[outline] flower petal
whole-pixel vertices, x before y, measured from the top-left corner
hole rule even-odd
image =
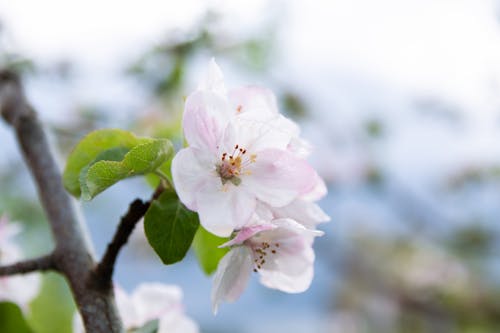
[[[162,316],[159,320],[158,330],[157,333],[198,333],[199,331],[198,325],[191,319],[183,314],[184,313],[175,312],[167,315]]]
[[[321,177],[316,173],[314,184],[308,192],[303,194],[301,198],[308,201],[315,201],[319,200],[324,197],[327,193],[327,188],[325,183]]]
[[[200,149],[216,153],[218,144],[222,137],[230,116],[229,111],[229,106],[226,99],[215,93],[208,91],[199,90],[193,93],[187,98],[183,118],[183,128],[185,137],[190,146]]]
[[[293,137],[288,145],[287,149],[291,152],[298,157],[302,158],[306,158],[311,153],[312,149],[312,145],[307,141],[297,136],[298,137]]]
[[[225,130],[222,144],[226,152],[231,152],[236,144],[252,153],[257,153],[263,150],[272,148],[286,150],[294,134],[295,128],[291,126],[289,122],[284,120],[285,118],[280,115],[270,120],[247,119],[241,117],[235,118],[229,123]]]
[[[132,300],[131,296],[126,293],[121,287],[115,286],[114,290],[117,308],[122,319],[123,323],[126,328],[131,327],[140,327],[143,323],[140,317],[139,311],[138,309]]]
[[[216,63],[214,57],[209,61],[208,69],[199,85],[198,90],[204,90],[209,91],[220,95],[222,97],[226,97],[227,93],[222,72],[220,68]]]
[[[197,192],[206,182],[208,178],[212,177],[216,173],[213,169],[215,164],[213,160],[213,156],[206,152],[195,148],[188,147],[178,152],[173,159],[171,168],[173,180],[177,194],[186,207],[192,210],[197,210],[196,199],[195,197]]]
[[[248,282],[252,267],[252,258],[250,250],[244,246],[232,248],[220,261],[214,277],[211,297],[212,303],[212,309],[215,315],[217,312],[219,303],[223,301],[233,302],[240,297]]]
[[[167,285],[159,283],[141,283],[134,291],[132,295],[132,301],[138,312],[141,325],[142,325],[149,321],[160,317],[170,312],[177,311],[181,305],[182,297],[182,291],[179,287],[171,285]]]
[[[233,231],[240,228],[245,225],[252,215],[256,205],[256,200],[254,195],[248,192],[241,186],[235,186],[229,183],[223,185],[219,176],[211,177],[195,194],[196,200],[197,210],[199,214],[200,222],[206,230],[220,237],[229,237]]]
[[[280,207],[288,204],[302,194],[310,191],[316,178],[316,173],[306,161],[295,156],[291,153],[283,150],[273,149],[268,149],[257,153],[256,162],[249,167],[251,174],[243,179],[242,184],[250,188],[250,191],[255,194],[258,199],[274,207]]]
[[[242,115],[254,117],[261,119],[266,119],[274,117],[279,113],[275,95],[268,89],[255,86],[246,86],[235,89],[232,89],[229,93],[229,99],[232,106],[232,110],[234,110],[236,115]]]
[[[264,231],[275,229],[276,227],[274,224],[268,223],[267,224],[253,225],[249,227],[245,227],[240,230],[234,238],[227,242],[219,246],[219,248],[242,244],[243,242],[258,233]]]
[[[296,293],[305,291],[310,286],[313,276],[314,252],[312,248],[312,241],[314,237],[323,234],[319,231],[309,230],[291,219],[279,219],[272,222],[276,224],[277,228],[260,234],[258,241],[265,241],[271,244],[279,244],[275,254],[266,256],[266,263],[259,269],[260,277],[260,282],[267,287],[290,293]]]
[[[294,220],[301,224],[307,228],[313,229],[320,223],[326,222],[330,220],[330,218],[317,204],[301,199],[297,199],[288,205],[281,207],[272,207],[271,209],[273,213],[276,218],[289,218]]]

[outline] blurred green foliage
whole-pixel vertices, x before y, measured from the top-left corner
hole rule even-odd
[[[64,278],[57,274],[53,273],[48,273],[43,275],[43,281],[40,294],[32,301],[30,308],[30,313],[28,317],[28,321],[30,325],[36,333],[68,333],[72,332],[73,316],[75,312],[75,305],[73,301],[71,293]]]
[[[28,325],[24,318],[20,308],[15,304],[7,302],[0,302],[0,332],[5,333],[34,333]]]

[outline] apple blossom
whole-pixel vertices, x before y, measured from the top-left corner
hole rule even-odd
[[[270,91],[255,87],[246,87],[227,93],[220,70],[212,60],[207,76],[198,89],[187,98],[183,120],[184,133],[189,146],[181,150],[174,158],[172,164],[172,174],[177,193],[181,201],[190,209],[198,212],[201,224],[211,233],[224,237],[230,236],[232,232],[245,226],[255,210],[258,200],[274,207],[283,207],[312,190],[318,177],[317,173],[303,158],[298,138],[299,130],[296,124],[279,114],[274,96]]]
[[[307,290],[311,283],[313,276],[313,265],[315,256],[312,247],[314,237],[323,235],[321,231],[307,229],[302,225],[288,218],[273,220],[267,223],[254,214],[252,221],[255,223],[241,229],[232,240],[222,245],[224,247],[230,246],[231,250],[220,260],[213,282],[212,297],[212,307],[215,314],[218,310],[218,306],[221,301],[233,302],[242,294],[252,271],[260,275],[260,282],[267,287],[290,293],[298,293]]]
[[[115,292],[117,307],[124,324],[126,330],[138,329],[153,320],[158,319],[158,333],[196,333],[199,331],[196,323],[184,314],[182,303],[182,290],[176,286],[157,283],[143,283],[134,290],[131,295],[127,294],[123,289],[115,286]],[[83,326],[80,315],[76,314],[73,324],[73,329],[74,333],[78,333],[83,332]]]
[[[31,300],[38,294],[40,287],[40,279],[38,274],[30,274],[23,276],[16,276],[0,277],[0,301],[8,301],[18,304],[23,311],[26,311]],[[10,223],[6,217],[2,216],[0,219],[0,264],[3,265],[12,264],[22,259],[23,258],[21,250],[14,240],[14,237],[18,235],[21,230],[19,225]]]
[[[298,198],[288,205],[281,207],[272,207],[264,203],[260,203],[260,207],[259,209],[261,216],[267,216],[268,219],[289,218],[301,224],[310,229],[315,229],[318,224],[329,221],[330,217],[314,202],[325,196],[327,192],[326,186],[321,178],[317,177],[315,184],[311,190]],[[269,210],[266,215],[265,210]]]

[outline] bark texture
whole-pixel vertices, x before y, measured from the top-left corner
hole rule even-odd
[[[22,153],[37,186],[38,194],[50,224],[55,246],[54,252],[50,256],[50,265],[46,269],[54,269],[65,277],[69,285],[78,308],[82,316],[86,331],[94,333],[113,333],[124,331],[115,304],[112,283],[103,284],[94,282],[97,277],[94,273],[96,264],[84,239],[77,216],[73,201],[64,189],[59,168],[50,149],[46,136],[33,108],[28,104],[18,76],[9,70],[0,71],[0,112],[5,121],[13,127]],[[34,260],[26,262],[33,264]]]

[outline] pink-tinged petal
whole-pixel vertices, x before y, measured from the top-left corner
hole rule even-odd
[[[215,164],[213,155],[201,150],[189,147],[181,150],[174,156],[172,163],[172,175],[177,194],[182,202],[190,209],[195,211],[197,210],[196,199],[196,192],[206,183],[209,178],[214,177],[215,173],[214,166]]]
[[[254,195],[245,191],[243,187],[239,186],[235,186],[229,182],[223,185],[219,177],[216,176],[209,179],[195,194],[196,198],[197,210],[199,214],[200,222],[206,230],[220,237],[229,237],[233,231],[240,228],[245,225],[252,215],[256,205],[256,200]]]
[[[254,153],[267,149],[279,149],[286,150],[290,141],[294,134],[294,128],[287,125],[292,124],[282,119],[286,118],[279,115],[272,121],[267,120],[265,121],[252,119],[248,119],[240,117],[233,119],[228,125],[225,130],[222,145],[226,152],[231,152],[236,144],[244,148],[249,152]]]
[[[268,149],[258,153],[253,164],[249,168],[251,174],[243,179],[242,183],[254,193],[258,199],[274,207],[279,207],[287,205],[299,196],[310,191],[316,178],[316,172],[306,161],[295,156],[291,153],[283,150],[272,149]]]
[[[229,108],[227,100],[217,94],[207,91],[200,91],[193,92],[186,100],[185,109],[183,116],[183,128],[185,137],[190,146],[200,149],[216,153],[218,144],[222,137],[226,126],[229,120]]]
[[[229,92],[229,99],[233,110],[236,115],[242,115],[255,117],[259,119],[267,119],[275,116],[279,113],[275,96],[269,89],[267,89],[255,86],[248,86],[234,89]]]
[[[314,274],[314,268],[312,264],[304,267],[302,271],[295,275],[290,275],[278,269],[276,270],[266,270],[264,269],[260,271],[260,282],[266,287],[283,291],[289,293],[300,293],[306,291],[310,287]],[[280,262],[280,266],[288,265],[287,261],[294,265],[297,262],[299,258],[292,258],[288,257],[288,259],[296,259],[294,260],[286,260],[284,257]],[[314,257],[314,253],[311,250],[311,252]]]
[[[141,324],[143,324],[149,321],[160,317],[171,312],[175,312],[181,307],[182,295],[182,291],[179,287],[171,285],[167,285],[159,283],[141,283],[134,291],[132,295],[132,301],[139,315],[139,320]]]
[[[307,229],[298,223],[290,219],[278,219],[273,221],[277,228],[270,231],[263,232],[251,241],[257,243],[266,242],[272,246],[279,243],[279,247],[272,248],[275,252],[266,256],[265,262],[259,270],[261,283],[268,287],[290,293],[296,293],[305,291],[310,285],[313,275],[314,252],[312,248],[312,242],[315,236],[320,236],[323,232]]]
[[[317,204],[301,199],[296,199],[291,203],[287,206],[271,208],[273,213],[276,218],[289,218],[294,220],[301,224],[307,228],[313,229],[320,223],[326,222],[330,220],[330,218]]]
[[[310,190],[302,195],[301,198],[308,201],[315,201],[319,200],[324,197],[327,193],[327,188],[325,183],[321,177],[316,173],[314,184]]]
[[[204,90],[212,92],[224,97],[227,95],[226,89],[222,72],[220,68],[216,63],[214,58],[212,58],[209,63],[207,71],[204,77],[199,85],[199,90]]]
[[[217,313],[218,307],[222,301],[233,302],[238,299],[244,290],[248,282],[252,268],[252,256],[249,248],[242,246],[231,249],[220,261],[214,277],[211,297],[212,305],[212,309],[215,315]]]
[[[243,242],[252,237],[256,234],[260,232],[274,229],[277,227],[273,224],[269,223],[268,224],[252,225],[254,226],[246,227],[242,228],[233,239],[219,246],[219,248],[242,244]]]

